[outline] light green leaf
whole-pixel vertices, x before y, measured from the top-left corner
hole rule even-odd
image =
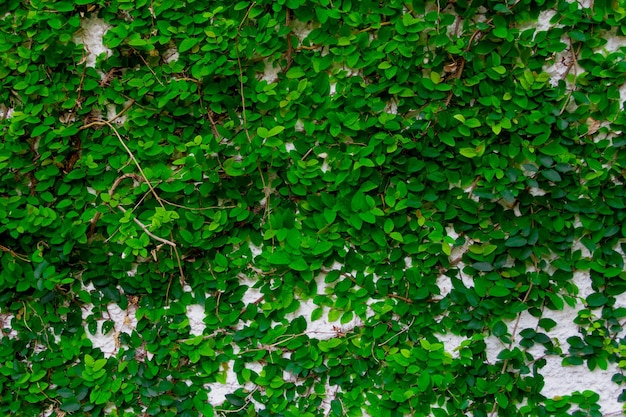
[[[301,67],[292,67],[287,71],[286,76],[290,79],[299,78],[304,77],[305,73]]]
[[[290,268],[297,271],[305,271],[309,269],[309,266],[303,259],[299,258],[289,263]]]
[[[266,128],[261,126],[257,128],[257,135],[262,138],[265,139],[269,136],[269,130]]]
[[[481,124],[479,120],[475,118],[470,118],[472,119],[468,119],[465,121],[465,125],[470,128],[476,128],[481,126]]]
[[[277,135],[282,132],[285,128],[284,126],[276,126],[271,129],[268,132],[266,137],[271,137]],[[259,129],[261,129],[260,127]],[[261,136],[260,134],[259,136]]]
[[[199,39],[195,38],[185,38],[180,44],[178,50],[179,54],[187,51],[193,48],[199,41]]]
[[[478,154],[475,148],[461,148],[459,151],[461,155],[462,155],[468,158],[473,158],[477,156],[478,156]]]

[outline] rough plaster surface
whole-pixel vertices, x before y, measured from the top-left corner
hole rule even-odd
[[[81,23],[82,33],[77,34],[74,40],[77,44],[83,44],[85,49],[85,55],[86,65],[90,67],[96,67],[96,58],[105,52],[107,58],[112,54],[112,51],[104,46],[103,41],[103,37],[107,30],[112,27],[106,23],[102,19],[95,17],[89,17],[91,18],[83,19]]]
[[[605,415],[621,414],[622,405],[616,401],[622,389],[611,381],[611,376],[616,372],[617,366],[611,363],[607,371],[597,370],[591,372],[584,366],[562,367],[560,357],[546,356],[547,365],[540,371],[546,382],[542,392],[547,397],[568,395],[576,391],[592,390],[600,395],[600,404]],[[114,356],[119,348],[119,333],[131,333],[137,325],[134,305],[124,312],[115,304],[109,304],[104,315],[98,319],[98,330],[95,335],[87,334],[94,346],[100,348],[106,357]],[[87,65],[94,67],[98,56],[104,53],[109,56],[112,52],[103,45],[102,38],[110,26],[100,19],[90,17],[82,22],[83,31],[75,40],[85,45]],[[574,308],[567,306],[561,311],[545,310],[543,317],[552,318],[558,325],[545,334],[559,343],[567,351],[567,338],[578,334],[578,327],[573,321],[582,306],[581,302]],[[325,316],[311,323],[311,313],[317,306],[310,301],[302,301],[299,310],[289,315],[291,319],[301,316],[307,320],[307,332],[311,338],[328,339],[337,336],[335,325]],[[243,385],[238,382],[236,374],[232,370],[234,363],[227,363],[223,366],[226,384],[216,382],[205,386],[210,390],[209,400],[215,407],[223,403],[226,395],[242,388],[251,393],[256,389],[251,383]],[[564,78],[571,63],[567,57],[572,54],[566,49],[543,69],[551,75],[553,84]],[[201,335],[204,331],[204,306],[191,304],[187,309],[191,335]],[[451,334],[438,336],[447,351],[458,356],[458,348],[466,338]],[[256,302],[261,298],[260,290],[253,288],[255,281],[248,277],[240,277],[242,284],[249,287],[244,296],[245,304]],[[580,272],[575,275],[575,281],[579,288],[579,297],[583,298],[592,292],[589,273]],[[489,347],[488,360],[495,364],[499,352],[505,347],[496,337],[487,337],[486,342]],[[527,328],[536,329],[538,319],[523,312],[517,324],[516,334]],[[539,30],[546,30],[551,26],[550,21],[555,15],[555,11],[543,11],[535,26]],[[604,49],[608,53],[623,47],[623,40],[610,35]],[[442,276],[437,280],[444,298],[451,289],[450,277]],[[328,397],[322,404],[323,411],[328,411],[331,399],[337,394],[338,387],[327,386]],[[356,316],[352,321],[342,326],[338,331],[347,331],[364,323]],[[277,69],[267,65],[264,77],[268,82],[273,82]],[[100,331],[105,320],[112,320],[115,324],[113,330],[105,335]],[[535,358],[543,355],[543,347],[535,345],[529,351]],[[451,259],[460,258],[468,245],[453,250]],[[297,25],[300,37],[305,37],[310,28]],[[259,363],[246,365],[258,374],[263,369]],[[0,315],[0,323],[11,323],[12,315]],[[83,310],[84,318],[91,314],[93,306],[85,306]],[[626,85],[620,87],[622,102],[626,101]],[[626,306],[626,297],[622,296],[617,300],[617,305]],[[250,395],[249,399],[258,410],[264,407],[258,403]],[[0,105],[7,118],[13,110]],[[471,285],[471,279],[460,274],[465,285]],[[583,69],[572,63],[573,72],[581,73]],[[326,289],[322,278],[318,282],[321,293]],[[251,245],[255,257],[262,249]],[[178,58],[176,51],[171,51],[171,61]],[[108,108],[108,116],[115,115],[115,108]],[[515,321],[509,322],[509,332],[515,327]],[[15,337],[16,333],[12,330],[8,337]],[[514,343],[519,342],[519,337],[514,337]],[[584,0],[578,4],[587,3],[592,0]],[[334,85],[331,85],[331,96],[334,92]],[[340,269],[341,265],[337,264],[333,267]],[[464,266],[459,263],[459,271]],[[286,380],[292,376],[285,375]]]

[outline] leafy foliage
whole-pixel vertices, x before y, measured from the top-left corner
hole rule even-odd
[[[564,364],[604,368],[615,361],[624,369],[626,342],[618,338],[626,311],[613,305],[626,288],[624,267],[626,143],[619,134],[626,123],[619,89],[626,80],[624,49],[608,50],[607,35],[626,36],[626,10],[616,2],[592,2],[591,8],[563,1],[384,2],[339,0],[290,0],[245,2],[146,0],[8,1],[0,7],[0,101],[4,115],[0,120],[0,303],[4,320],[0,348],[0,412],[4,415],[65,415],[243,415],[320,416],[475,415],[600,416],[597,394],[589,391],[552,399],[542,396],[544,355],[562,356]],[[542,332],[555,326],[543,312],[576,305],[585,302],[576,319],[582,333],[560,345]],[[97,17],[109,26],[103,43],[110,50],[89,67],[82,38],[86,20]],[[211,383],[224,382],[231,369],[241,385],[217,410],[208,401]],[[187,308],[197,303],[206,310],[204,335],[191,334]],[[114,304],[127,311],[137,326],[124,333],[108,314]],[[594,293],[582,300],[573,279],[575,271],[590,271]],[[115,335],[115,354],[106,356],[88,337],[97,333]],[[331,338],[308,331],[308,321],[328,315]],[[507,346],[493,362],[487,358],[485,338],[497,337]],[[537,329],[518,329],[514,322],[523,311],[540,319]],[[464,339],[453,353],[441,341],[447,333]],[[313,318],[297,316],[303,303],[314,303]],[[559,79],[546,72],[549,65],[565,68]],[[537,19],[553,15],[548,26],[535,29]],[[249,301],[250,277],[260,298]]]

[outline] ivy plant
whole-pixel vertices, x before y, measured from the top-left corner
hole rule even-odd
[[[259,415],[264,416],[601,416],[598,393],[587,390],[549,399],[542,393],[545,356],[557,356],[565,365],[618,370],[612,381],[624,384],[626,340],[621,337],[626,310],[616,303],[625,291],[624,252],[626,229],[623,87],[626,80],[625,48],[607,43],[609,36],[625,46],[626,10],[621,2],[545,0],[370,1],[332,0],[225,1],[123,0],[30,1],[6,0],[0,7],[0,409],[2,415],[169,416]],[[560,342],[548,336],[555,323],[544,312],[577,307],[578,334]],[[107,26],[100,42],[109,51],[92,58],[84,40],[93,20]],[[209,401],[211,390],[234,373],[239,384],[220,405]],[[192,331],[187,309],[194,304],[205,308],[202,334]],[[587,272],[593,292],[582,298],[574,279],[575,272]],[[487,355],[489,338],[499,339],[505,346],[493,361]],[[127,312],[124,332],[108,311],[114,305]],[[113,353],[93,345],[98,333],[114,341]],[[539,318],[537,328],[518,328],[521,313]],[[453,335],[463,341],[453,349],[443,342]],[[313,330],[314,323],[329,322],[324,332]],[[543,345],[543,357],[530,351]]]

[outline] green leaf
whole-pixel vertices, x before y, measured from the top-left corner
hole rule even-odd
[[[508,247],[522,247],[528,244],[527,239],[517,235],[510,238],[505,241],[505,246]]]
[[[542,153],[546,155],[553,156],[561,155],[567,153],[565,148],[559,144],[555,142],[551,142],[551,143],[543,147],[539,148],[541,152]]]
[[[497,27],[493,30],[493,34],[497,37],[502,38],[507,38],[508,34],[508,29],[505,27]]]
[[[382,337],[388,330],[388,326],[386,324],[380,323],[374,327],[372,335],[374,339],[378,339]]]
[[[225,173],[229,175],[234,177],[243,175],[243,171],[241,167],[241,162],[236,160],[235,158],[229,158],[224,161],[223,166]]]
[[[553,320],[549,318],[543,318],[539,320],[539,326],[546,330],[547,331],[549,331],[553,328],[557,326],[557,323]]]
[[[385,221],[383,229],[384,229],[384,232],[388,234],[392,232],[394,228],[394,224],[392,220],[389,218],[388,217]]]
[[[196,348],[198,352],[201,356],[208,357],[215,357],[215,351],[211,346],[210,342],[206,342],[203,344],[198,348]]]
[[[304,70],[300,67],[293,67],[288,70],[286,74],[287,78],[291,79],[295,79],[303,77],[305,74]]]
[[[315,255],[320,255],[327,252],[328,251],[333,248],[333,243],[331,242],[326,241],[322,241],[315,244],[312,249],[312,254]]]
[[[546,294],[548,297],[552,302],[557,310],[562,310],[564,307],[564,302],[563,298],[552,292],[547,292]]]
[[[72,3],[74,2],[70,2],[60,1],[61,2],[56,2],[52,5],[47,6],[57,11],[62,12],[70,12],[74,10],[74,6]]]
[[[424,392],[428,390],[430,386],[430,380],[431,380],[430,376],[427,371],[428,370],[424,370],[419,377],[417,381],[417,385],[420,392]]]
[[[488,295],[495,297],[503,297],[508,295],[511,293],[509,289],[503,286],[497,285],[492,287],[488,290]]]
[[[493,271],[494,269],[492,264],[487,262],[477,262],[472,264],[472,268],[482,272],[486,272]]]
[[[459,151],[461,155],[466,157],[469,158],[474,158],[479,155],[475,148],[461,148]]]
[[[189,232],[188,230],[182,229],[181,228],[180,233],[182,238],[188,243],[193,243],[194,241],[194,237],[193,233]]]
[[[292,261],[288,254],[281,250],[274,253],[268,255],[267,259],[269,263],[277,265],[289,265]]]
[[[36,127],[35,127],[31,133],[31,136],[34,137],[39,136],[46,132],[50,130],[50,126],[40,125]]]
[[[311,321],[316,321],[323,317],[324,309],[323,307],[317,307],[319,308],[315,308],[311,313]]]
[[[181,53],[185,52],[191,49],[196,45],[198,44],[199,40],[200,39],[194,38],[185,38],[180,44],[178,48],[178,52]]]
[[[76,398],[69,398],[71,399],[64,400],[61,405],[60,409],[68,413],[73,413],[81,409],[81,405]]]
[[[471,128],[476,128],[481,126],[481,124],[479,120],[475,118],[470,118],[472,119],[467,119],[464,124],[468,127]]]
[[[363,193],[364,192],[357,191],[352,198],[351,203],[351,208],[353,212],[358,212],[363,211],[367,209],[365,197]]]
[[[257,130],[257,135],[262,138],[265,139],[269,137],[269,131],[267,128],[263,127],[258,127]]]
[[[146,40],[143,39],[137,35],[135,35],[128,41],[128,45],[136,47],[142,47],[146,45],[148,45],[147,44]]]
[[[587,305],[590,307],[595,308],[600,307],[604,305],[608,302],[608,297],[601,293],[593,293],[586,298]]]
[[[475,277],[474,278],[474,289],[479,297],[484,297],[487,293],[488,289],[492,286],[492,283],[488,280],[482,276],[477,276]]]
[[[96,361],[95,361],[92,368],[93,372],[96,372],[103,368],[106,365],[107,361],[106,359],[100,359]]]
[[[296,229],[290,229],[287,234],[286,239],[286,240],[289,245],[290,246],[295,249],[299,249],[300,248],[301,240],[301,236],[300,232]]]
[[[376,222],[376,216],[370,211],[366,211],[368,212],[363,212],[358,214],[359,217],[364,221],[371,224],[375,224]]]
[[[275,136],[282,132],[285,128],[284,126],[276,126],[271,129],[268,132],[266,137],[270,137]]]
[[[440,132],[439,135],[439,139],[444,143],[449,146],[454,147],[456,144],[455,140],[453,135],[448,132]]]
[[[559,173],[556,171],[552,169],[547,169],[549,170],[542,170],[541,172],[544,177],[549,180],[553,182],[560,182],[562,179]]]
[[[309,266],[304,259],[299,258],[289,263],[290,268],[297,271],[305,271],[309,270]]]

